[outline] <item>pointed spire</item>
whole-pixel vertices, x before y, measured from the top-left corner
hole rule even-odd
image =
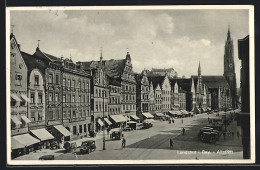
[[[231,41],[230,28],[229,24],[228,26],[228,30],[227,37],[227,41]]]
[[[39,49],[40,40],[38,40],[38,44],[37,46]]]
[[[129,55],[129,48],[127,48],[127,55]]]
[[[198,73],[199,77],[201,75],[201,71],[200,60],[199,62]]]
[[[101,63],[103,59],[102,52],[102,47],[100,47],[100,59]]]

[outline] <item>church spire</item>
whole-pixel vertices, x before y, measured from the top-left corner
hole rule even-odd
[[[200,61],[199,61],[198,74],[198,76],[201,76],[201,70]]]
[[[227,41],[231,41],[230,26],[228,26]]]
[[[102,47],[100,47],[100,59],[101,63],[103,59],[102,52]]]

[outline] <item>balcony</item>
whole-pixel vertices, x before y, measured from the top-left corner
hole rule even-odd
[[[24,128],[19,128],[11,129],[11,135],[16,135],[26,133],[28,132],[28,127],[22,127]]]

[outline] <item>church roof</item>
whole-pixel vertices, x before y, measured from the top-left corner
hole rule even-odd
[[[228,82],[227,81],[224,76],[202,76],[202,84],[205,84],[209,89],[213,88],[217,88],[222,87],[229,88]],[[199,76],[191,76],[194,80],[195,87],[197,85],[198,77]]]
[[[191,88],[191,84],[192,84],[191,78],[169,78],[171,85],[172,86],[174,86],[175,82],[176,84],[176,81],[179,87],[180,90],[180,87],[183,91],[190,92]]]

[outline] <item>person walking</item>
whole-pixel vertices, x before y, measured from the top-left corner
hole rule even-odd
[[[122,149],[126,148],[125,147],[126,141],[124,137],[123,136],[122,143]]]
[[[182,120],[182,125],[183,123],[183,118]]]
[[[182,129],[183,135],[185,134],[185,128]]]
[[[173,149],[173,141],[170,137],[170,149]]]

